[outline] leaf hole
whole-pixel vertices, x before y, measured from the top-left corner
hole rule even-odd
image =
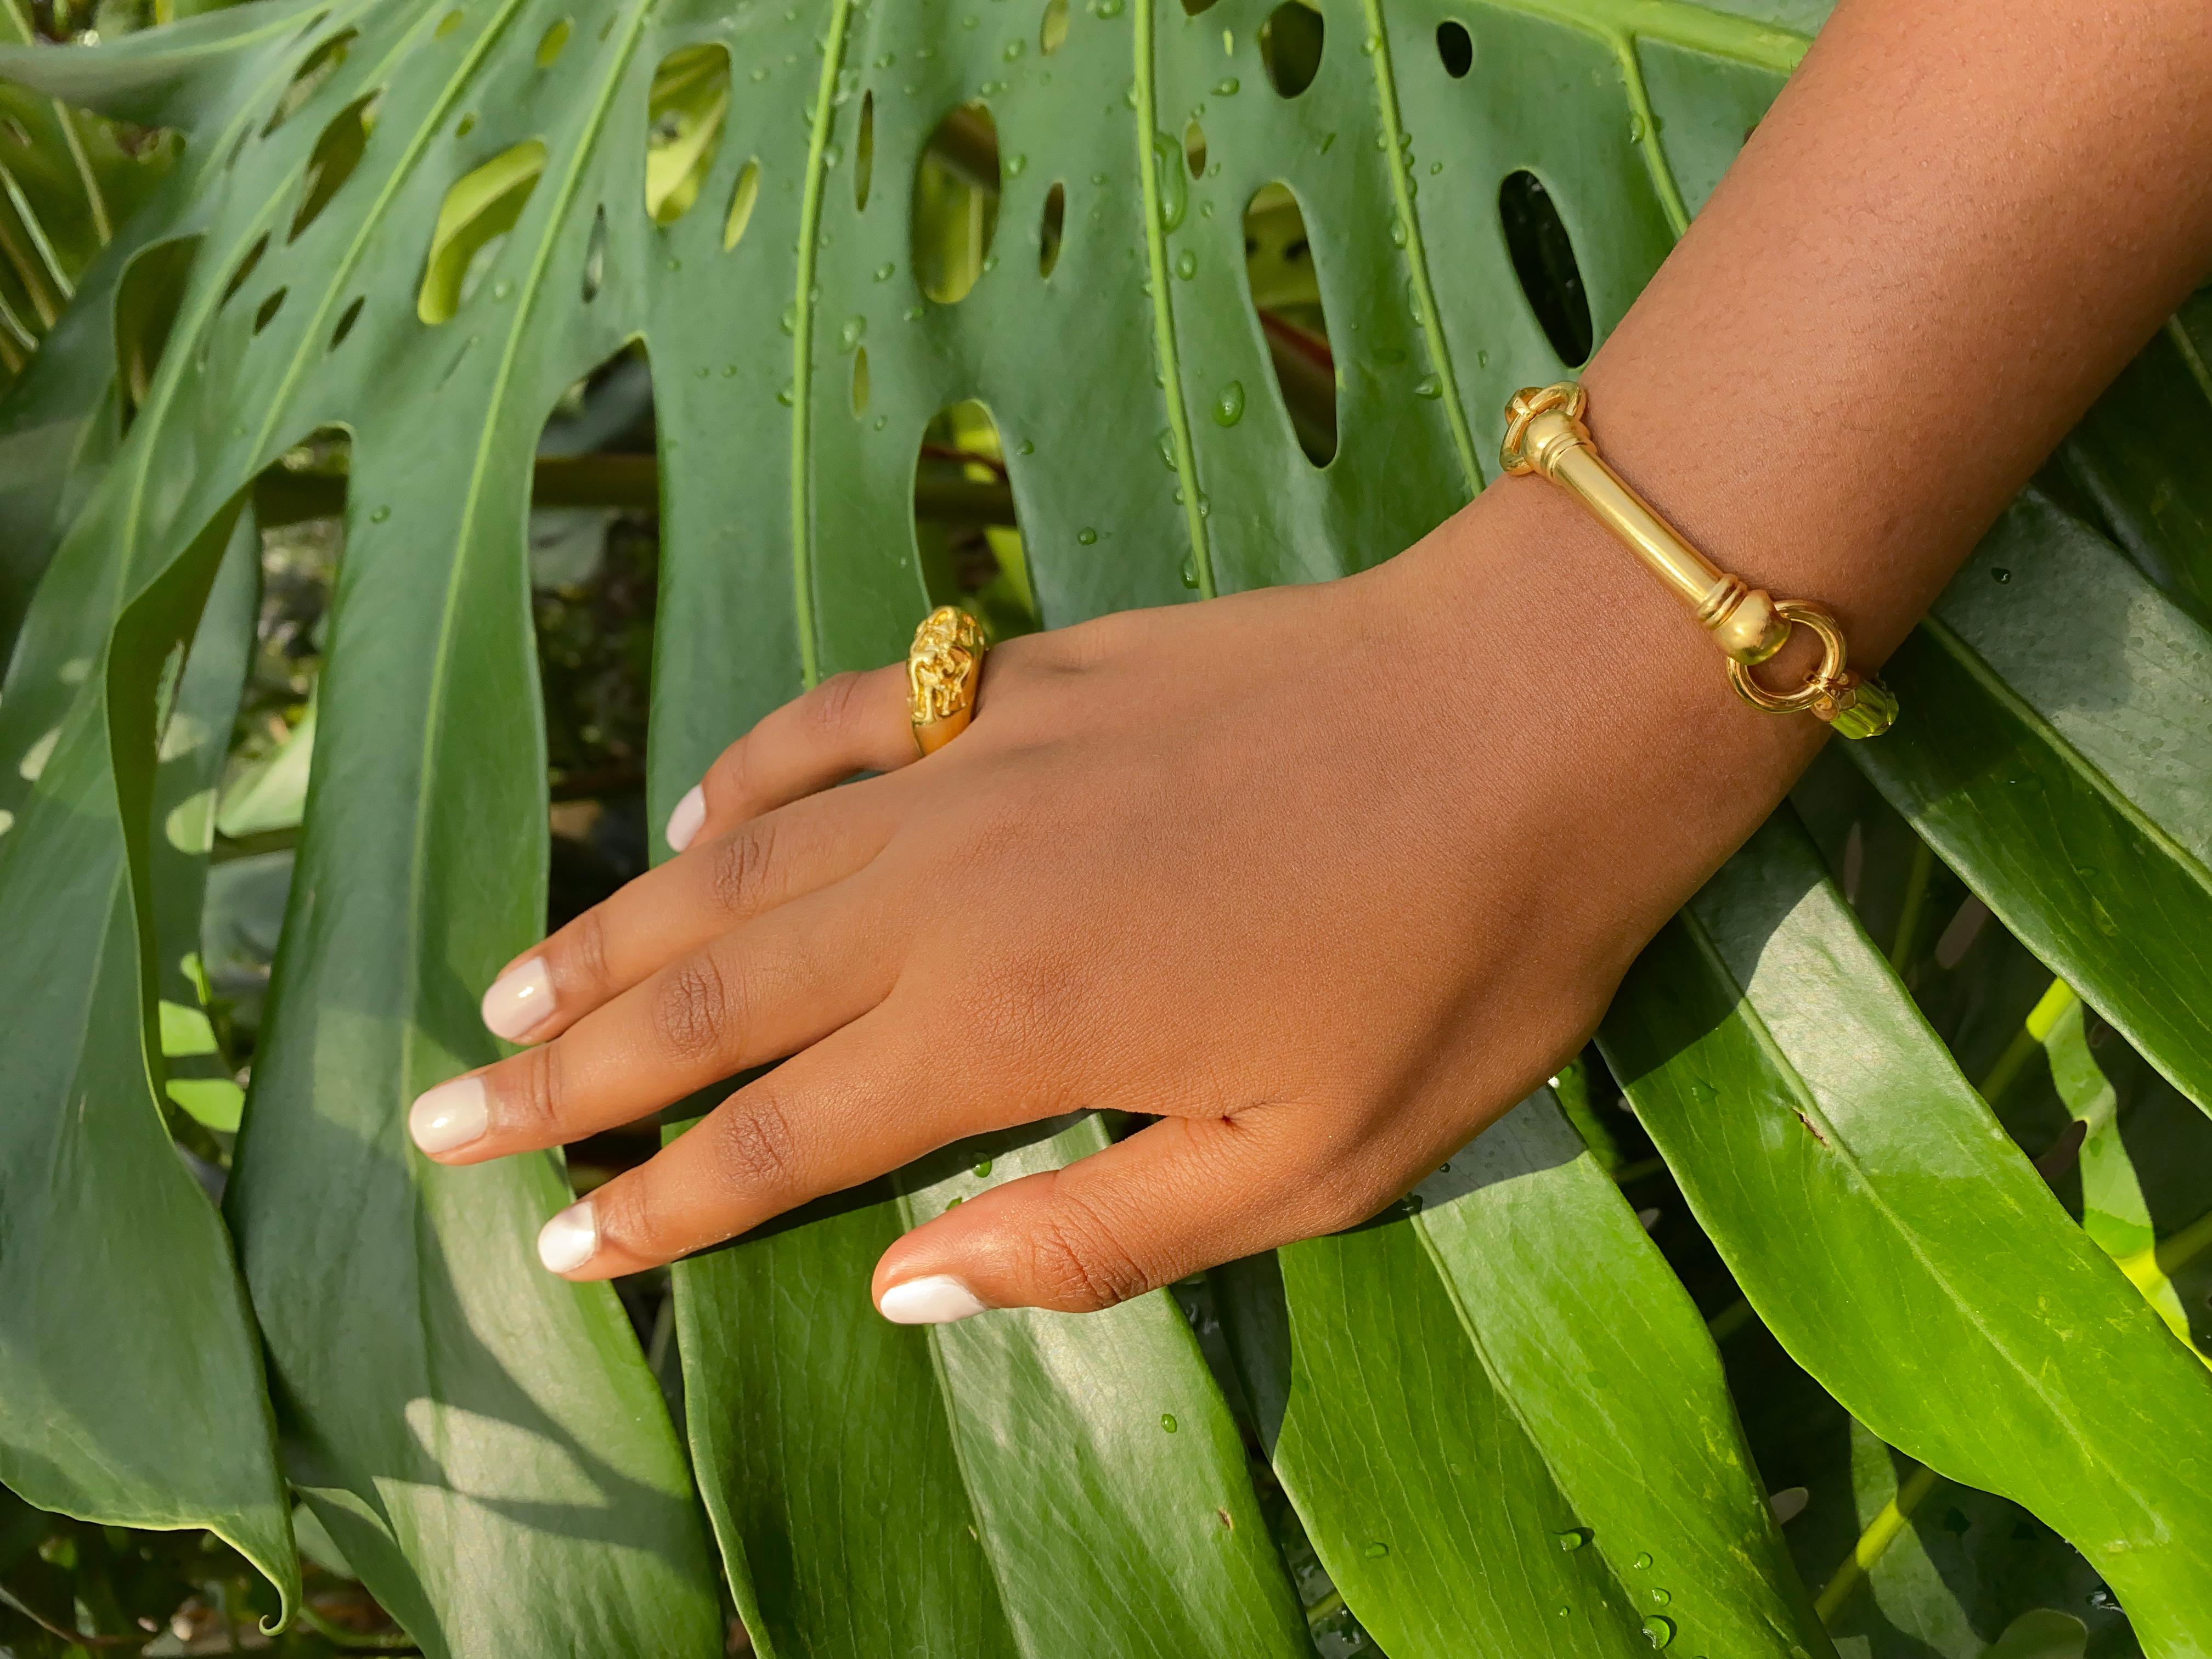
[[[1282,98],[1293,99],[1303,94],[1316,78],[1322,61],[1325,40],[1325,27],[1321,11],[1304,0],[1283,0],[1261,24],[1256,40],[1263,67],[1272,87]]]
[[[632,339],[571,383],[552,403],[520,483],[528,500],[528,575],[543,670],[547,759],[557,799],[592,774],[639,768],[645,750],[644,702],[650,696],[649,672],[635,655],[641,633],[650,631],[659,538],[641,516],[659,512],[663,468],[656,452],[662,437],[655,422],[653,363],[642,340]],[[619,884],[619,877],[595,893],[562,878],[561,808],[555,807],[554,915],[566,921]],[[635,687],[610,700],[603,687]]]
[[[1308,230],[1298,202],[1287,185],[1279,181],[1262,187],[1250,200],[1244,216],[1247,291],[1267,349],[1273,375],[1287,417],[1302,449],[1315,467],[1326,466],[1336,453],[1339,438],[1336,377],[1328,324]],[[1232,406],[1225,400],[1214,411],[1224,425],[1233,424],[1243,412],[1241,389]]]
[[[333,352],[343,343],[353,330],[363,310],[366,298],[365,295],[356,297],[343,313],[332,334],[328,349]]]
[[[1562,364],[1577,367],[1589,358],[1594,342],[1593,326],[1583,279],[1569,234],[1552,198],[1535,174],[1524,169],[1508,175],[1499,189],[1500,221],[1518,281],[1533,313]]]
[[[568,43],[572,32],[572,20],[564,17],[553,23],[542,36],[535,54],[536,65],[542,70],[550,68],[558,58]]]
[[[732,68],[727,48],[717,42],[688,45],[669,53],[656,69],[648,99],[645,198],[647,215],[663,227],[675,223],[693,206],[717,154],[728,113]]]
[[[274,319],[281,309],[288,293],[288,288],[280,287],[266,297],[256,312],[252,331],[258,337]]]
[[[458,179],[445,196],[432,236],[417,298],[416,313],[425,324],[449,321],[476,288],[527,204],[544,168],[547,149],[542,140],[530,139],[501,152]]]
[[[722,249],[726,252],[735,249],[744,234],[756,205],[758,193],[759,169],[757,159],[749,159],[741,169],[733,186],[723,234]]]
[[[379,91],[356,100],[336,116],[319,136],[309,161],[301,202],[286,240],[296,240],[323,211],[357,167],[374,126],[382,93]]]
[[[343,62],[352,42],[358,37],[358,30],[349,27],[338,32],[313,48],[303,60],[279,99],[260,135],[265,138],[275,132],[312,97]]]
[[[1200,123],[1194,118],[1187,125],[1183,137],[1184,159],[1190,176],[1194,179],[1202,176],[1206,163],[1207,144],[1206,135]]]
[[[1474,42],[1467,27],[1455,20],[1447,20],[1437,26],[1436,39],[1440,61],[1448,76],[1455,79],[1463,79],[1471,70],[1474,57]]]
[[[1064,184],[1055,180],[1048,192],[1040,227],[1039,271],[1042,276],[1049,277],[1056,265],[1064,237],[1066,197]]]
[[[856,211],[864,211],[866,206],[872,181],[873,149],[873,95],[872,89],[864,94],[855,142],[854,161],[854,197]]]
[[[240,261],[226,285],[220,304],[226,306],[249,278],[264,254],[270,238],[264,232],[255,242]]]
[[[864,415],[868,406],[871,388],[867,351],[864,345],[855,350],[851,384],[851,410],[855,418]]]
[[[149,395],[203,239],[196,236],[153,244],[133,255],[115,289],[113,325],[122,425],[125,431]]]
[[[588,304],[595,300],[603,287],[608,232],[605,208],[602,204],[595,211],[592,229],[588,238],[580,276],[580,293],[583,301]]]
[[[998,136],[990,111],[979,101],[949,111],[933,131],[916,165],[912,217],[912,266],[923,295],[939,304],[955,304],[971,290],[990,261],[1002,183]]]
[[[943,409],[924,429],[915,463],[915,534],[919,564],[931,605],[956,605],[977,615],[994,641],[1035,630],[1041,626],[1000,431],[987,405],[970,398]]]
[[[1048,56],[1056,52],[1065,43],[1069,27],[1069,0],[1048,0],[1040,27],[1039,42],[1041,53]]]

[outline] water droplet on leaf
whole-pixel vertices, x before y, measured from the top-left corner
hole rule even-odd
[[[1378,1540],[1370,1542],[1364,1548],[1364,1554],[1370,1559],[1379,1559],[1386,1557],[1389,1554],[1389,1547],[1387,1543]]]
[[[1161,1427],[1166,1432],[1171,1434],[1177,1432],[1179,1426],[1176,1418],[1171,1413],[1162,1413],[1160,1419]]]
[[[390,517],[390,509],[388,506],[380,505],[371,511],[368,516],[371,522],[381,523]]]
[[[1593,1535],[1591,1529],[1585,1528],[1573,1528],[1554,1534],[1554,1541],[1562,1552],[1577,1551],[1589,1542]]]
[[[1675,1633],[1675,1628],[1672,1620],[1662,1615],[1653,1614],[1646,1617],[1642,1622],[1642,1631],[1654,1649],[1663,1649],[1670,1644]]]
[[[1076,538],[1079,544],[1087,546],[1096,544],[1098,538],[1097,530],[1087,526],[1079,530]]]
[[[1213,414],[1216,422],[1223,428],[1233,427],[1240,421],[1245,405],[1245,394],[1240,381],[1231,380],[1222,387],[1215,401]]]
[[[1416,395],[1425,398],[1437,398],[1441,393],[1441,383],[1439,378],[1433,374],[1422,376],[1416,383],[1413,389]]]
[[[1195,251],[1186,249],[1178,255],[1175,267],[1177,276],[1184,280],[1189,280],[1194,276],[1198,264]]]

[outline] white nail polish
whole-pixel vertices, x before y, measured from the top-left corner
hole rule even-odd
[[[680,800],[670,816],[665,832],[667,843],[672,850],[681,854],[695,838],[708,816],[702,786],[695,786]]]
[[[428,1090],[415,1101],[409,1114],[409,1132],[422,1152],[434,1156],[463,1147],[482,1138],[489,1127],[488,1095],[480,1078],[471,1076],[456,1079]]]
[[[483,994],[481,1009],[483,1024],[496,1035],[510,1041],[519,1041],[552,1015],[555,1000],[548,971],[543,960],[534,956],[499,978]]]
[[[542,1264],[550,1271],[559,1273],[574,1270],[589,1261],[598,1250],[598,1231],[592,1205],[586,1200],[561,1211],[544,1224],[538,1238],[538,1250]]]
[[[878,1305],[880,1314],[890,1322],[902,1324],[942,1324],[958,1322],[988,1310],[963,1281],[951,1275],[937,1273],[891,1286],[884,1291]]]

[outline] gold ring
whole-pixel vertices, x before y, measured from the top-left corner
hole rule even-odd
[[[910,720],[919,752],[928,756],[965,730],[970,722],[987,644],[980,623],[973,615],[952,606],[940,606],[918,626],[908,658]]]

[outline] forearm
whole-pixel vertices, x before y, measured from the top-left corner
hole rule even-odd
[[[1590,366],[1591,424],[1614,464],[1725,565],[1783,592],[1823,599],[1845,621],[1858,653],[1875,662],[1899,641],[2014,492],[2212,264],[2212,9],[2196,0],[2159,0],[2124,8],[2077,0],[2026,9],[1984,1],[1845,0],[1706,209]]]
[[[1897,645],[2051,447],[2212,264],[2212,25],[2203,0],[2156,0],[2124,10],[2075,1],[2022,10],[1984,1],[1846,0],[1698,220],[1583,374],[1591,430],[1609,462],[1719,564],[1773,592],[1826,605],[1846,625],[1854,665],[1871,670]],[[1448,664],[1498,652],[1499,639],[1528,642],[1520,661],[1498,677],[1449,670],[1452,684],[1472,684],[1460,732],[1472,781],[1565,744],[1603,757],[1559,802],[1562,823],[1610,823],[1644,861],[1595,897],[1653,923],[1770,811],[1821,739],[1814,720],[1751,712],[1726,687],[1722,659],[1672,596],[1558,489],[1526,476],[1504,479],[1405,561]],[[1760,671],[1778,689],[1803,671],[1798,654]],[[1902,720],[1939,719],[1942,710],[1905,708]]]

